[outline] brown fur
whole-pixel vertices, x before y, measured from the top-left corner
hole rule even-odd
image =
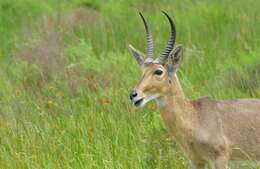
[[[161,116],[170,133],[172,133],[180,145],[187,156],[192,162],[194,169],[202,169],[208,161],[215,169],[227,169],[229,160],[243,159],[260,160],[260,100],[254,99],[245,99],[220,101],[211,99],[207,97],[200,98],[196,100],[190,100],[185,97],[180,84],[176,75],[175,74],[170,82],[167,73],[166,67],[158,64],[150,64],[148,65],[142,65],[143,76],[135,89],[138,93],[138,97],[144,98],[154,95],[159,95],[159,97],[157,98]],[[164,70],[164,74],[160,77],[155,77],[152,72],[160,67]]]

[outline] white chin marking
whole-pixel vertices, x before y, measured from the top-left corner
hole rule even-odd
[[[146,104],[152,100],[153,100],[159,97],[159,95],[152,95],[154,96],[145,97],[140,105],[140,107],[142,107],[143,108]]]

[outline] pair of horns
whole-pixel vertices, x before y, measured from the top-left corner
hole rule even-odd
[[[176,30],[175,25],[172,18],[166,13],[167,12],[162,11],[163,13],[167,18],[170,24],[171,28],[171,34],[166,47],[164,50],[157,59],[154,60],[154,44],[151,30],[150,26],[140,11],[139,13],[142,19],[145,26],[147,42],[147,56],[144,62],[145,63],[157,63],[162,64],[166,62],[167,58],[168,58],[171,51],[173,50],[175,42],[176,36]]]

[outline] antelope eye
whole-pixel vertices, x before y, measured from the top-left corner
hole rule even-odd
[[[155,75],[162,75],[163,73],[163,71],[159,69],[155,71],[154,74]]]

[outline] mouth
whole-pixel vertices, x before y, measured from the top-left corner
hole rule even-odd
[[[134,105],[138,107],[139,106],[141,105],[144,99],[142,98],[134,102]]]

